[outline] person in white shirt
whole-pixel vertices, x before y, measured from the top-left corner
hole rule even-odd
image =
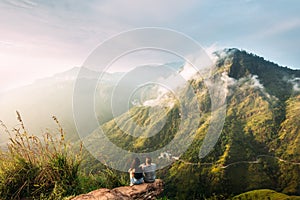
[[[156,175],[155,170],[156,172],[156,164],[152,163],[152,159],[150,157],[146,157],[145,165],[144,163],[142,166],[142,167],[144,175],[144,182],[148,183],[152,183],[155,182]]]

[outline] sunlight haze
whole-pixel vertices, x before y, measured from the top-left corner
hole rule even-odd
[[[213,46],[221,48],[226,47],[235,47],[249,51],[262,56],[283,66],[300,69],[300,62],[298,58],[300,51],[299,47],[300,21],[298,9],[300,5],[299,1],[294,0],[286,1],[259,1],[255,0],[211,1],[170,1],[134,1],[130,3],[116,0],[110,1],[74,1],[68,0],[64,1],[28,0],[6,0],[0,2],[1,15],[0,20],[1,25],[0,38],[0,91],[31,83],[35,80],[68,70],[75,66],[81,66],[90,53],[102,42],[121,32],[136,28],[149,27],[159,27],[173,29],[189,36],[196,40],[202,46],[207,48]],[[123,65],[114,71],[124,71]]]

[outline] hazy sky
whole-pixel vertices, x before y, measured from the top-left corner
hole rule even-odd
[[[0,33],[0,91],[9,88],[28,83],[36,79],[67,70],[75,66],[81,66],[87,57],[101,42],[122,31],[144,27],[161,27],[173,29],[188,35],[197,41],[204,47],[238,47],[257,54],[282,65],[300,69],[300,11],[300,0],[183,0],[172,1],[168,0],[161,1],[155,0],[90,0],[86,1],[78,0],[1,0],[0,5],[0,22],[1,26]]]

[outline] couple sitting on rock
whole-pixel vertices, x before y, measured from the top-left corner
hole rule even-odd
[[[141,184],[145,182],[146,183],[151,183],[155,182],[156,174],[155,176],[156,164],[152,163],[150,162],[152,162],[150,157],[146,157],[146,159],[145,163],[141,165],[140,163],[140,159],[136,157],[133,161],[131,165],[131,167],[128,171],[130,175],[130,186],[135,185]]]

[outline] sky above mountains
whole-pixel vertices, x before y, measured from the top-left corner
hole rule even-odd
[[[0,4],[0,22],[1,26],[0,37],[0,91],[32,82],[33,80],[67,70],[75,66],[81,66],[87,57],[100,43],[121,32],[136,28],[149,27],[159,27],[171,29],[178,31],[191,37],[204,47],[211,49],[217,49],[225,47],[236,47],[252,52],[284,66],[288,66],[295,69],[300,69],[300,37],[300,15],[299,11],[300,1],[296,0],[232,0],[228,1],[214,0],[184,0],[175,1],[167,0],[163,1],[137,0],[128,1],[114,0],[91,0],[87,1],[73,0],[55,0],[51,1],[43,0],[2,0]]]

